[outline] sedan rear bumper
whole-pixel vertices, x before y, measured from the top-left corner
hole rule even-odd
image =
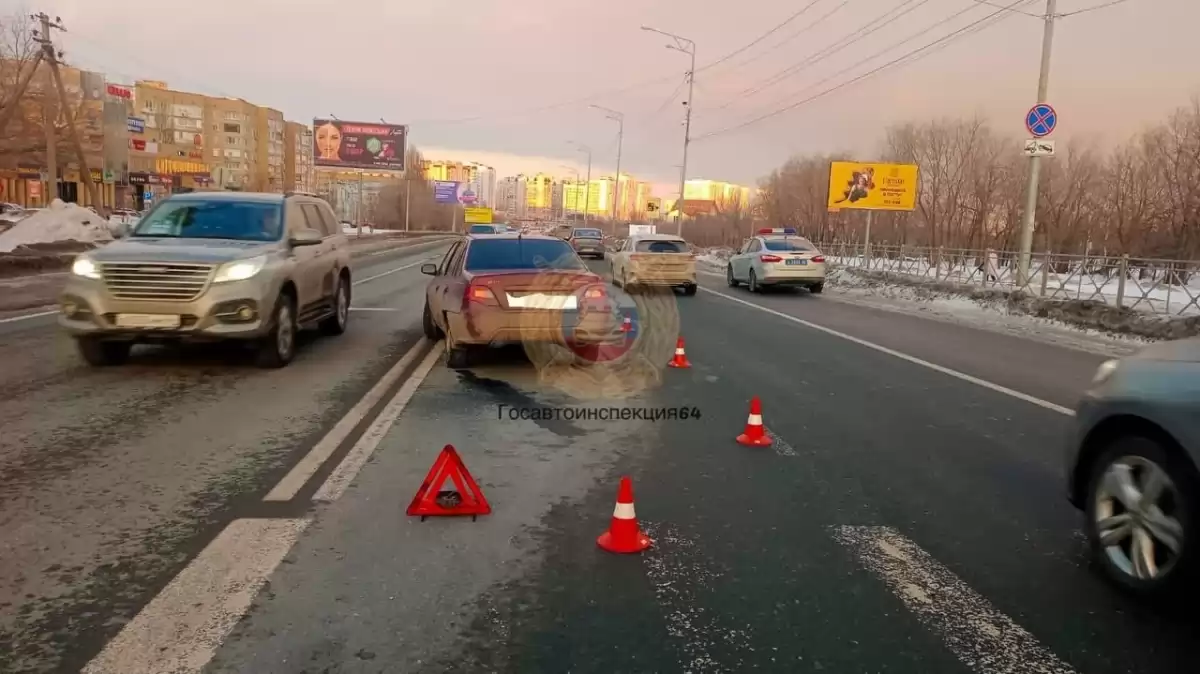
[[[450,313],[446,316],[456,343],[467,345],[498,345],[502,344],[540,342],[567,345],[571,343],[586,344],[619,344],[625,339],[625,334],[620,332],[620,322],[609,312],[584,312],[551,310],[509,311],[496,310],[473,313]]]

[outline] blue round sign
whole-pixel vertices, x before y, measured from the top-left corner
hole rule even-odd
[[[1048,135],[1053,132],[1057,125],[1057,114],[1053,107],[1049,104],[1041,103],[1032,107],[1027,114],[1025,120],[1027,130],[1036,138],[1040,138]]]

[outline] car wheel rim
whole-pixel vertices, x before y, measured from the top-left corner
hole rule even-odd
[[[733,273],[731,268],[727,268],[727,280],[731,285],[733,281]]]
[[[276,339],[278,355],[285,358],[289,356],[294,342],[294,326],[291,315],[290,307],[284,303],[279,312],[279,324],[276,333]]]
[[[1182,504],[1178,489],[1167,473],[1157,464],[1140,456],[1126,456],[1110,464],[1102,477],[1096,490],[1094,524],[1098,538],[1109,561],[1122,572],[1135,579],[1146,581],[1158,579],[1171,572],[1183,550],[1186,533],[1178,517]]]
[[[336,306],[338,325],[344,327],[348,319],[348,306],[346,286],[344,282],[339,282],[339,286],[337,298],[337,308]]]

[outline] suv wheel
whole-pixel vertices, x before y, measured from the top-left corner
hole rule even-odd
[[[1172,455],[1157,442],[1148,438],[1133,436],[1118,439],[1099,457],[1093,467],[1086,491],[1086,531],[1094,560],[1116,584],[1128,591],[1154,599],[1167,598],[1191,591],[1200,575],[1200,546],[1197,541],[1198,514],[1200,507],[1196,469]]]
[[[348,315],[350,304],[350,286],[345,275],[339,277],[333,300],[334,304],[334,314],[320,322],[319,327],[323,334],[334,336],[343,334],[346,330],[348,322]]]
[[[272,319],[272,328],[258,345],[257,362],[260,367],[273,369],[283,367],[291,362],[295,354],[297,328],[294,310],[294,302],[288,294],[281,294],[277,300]]]
[[[437,341],[442,337],[442,333],[439,327],[434,323],[429,305],[427,300],[424,307],[422,321],[422,325],[424,334],[430,341]]]
[[[696,295],[698,287],[697,284],[688,284],[683,287],[683,294],[686,296],[692,296]]]
[[[128,359],[132,346],[132,342],[122,341],[106,341],[92,337],[78,337],[76,341],[79,352],[85,361],[90,365],[96,367],[114,366],[124,364]]]

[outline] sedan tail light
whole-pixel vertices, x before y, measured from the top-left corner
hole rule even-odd
[[[607,297],[607,293],[605,287],[601,286],[593,286],[586,289],[583,295],[584,299],[602,299]]]
[[[472,282],[466,286],[463,299],[463,306],[464,310],[470,303],[476,303],[489,306],[499,306],[499,303],[492,289],[476,282]]]
[[[811,261],[814,263],[823,263],[826,261],[825,260],[824,256],[819,255],[811,257]]]
[[[760,255],[760,261],[766,263],[773,263],[782,261],[782,258],[779,256],[767,254],[762,254],[764,255]]]

